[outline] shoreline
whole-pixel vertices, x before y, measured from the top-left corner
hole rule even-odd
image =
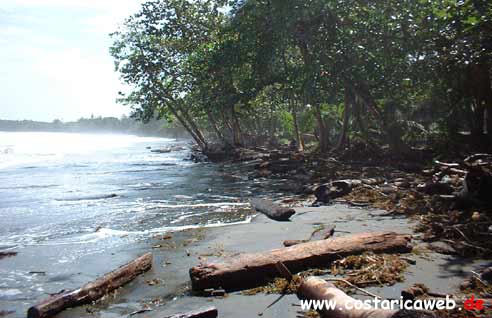
[[[471,271],[487,263],[483,260],[462,258],[458,256],[440,254],[428,249],[429,243],[424,242],[424,234],[414,232],[419,224],[411,214],[390,212],[374,208],[380,201],[357,205],[359,198],[350,192],[331,200],[332,205],[309,207],[317,197],[315,186],[344,177],[373,178],[378,175],[395,183],[395,176],[402,175],[403,171],[375,165],[358,165],[359,173],[348,163],[335,162],[331,170],[326,168],[332,161],[320,158],[315,165],[313,159],[302,158],[302,164],[285,165],[285,161],[274,156],[253,159],[250,155],[246,160],[224,162],[215,167],[224,177],[239,180],[246,178],[255,180],[260,197],[269,196],[262,189],[276,184],[285,190],[275,196],[277,202],[294,207],[296,213],[290,222],[275,222],[260,214],[255,216],[250,223],[193,228],[153,235],[129,248],[115,250],[111,255],[100,253],[97,258],[92,254],[89,261],[82,266],[78,266],[63,273],[54,272],[53,284],[44,293],[53,293],[63,289],[75,288],[150,250],[154,256],[153,269],[94,304],[66,310],[55,317],[129,317],[161,317],[213,305],[218,308],[221,316],[252,317],[265,310],[279,295],[262,293],[247,296],[240,292],[231,293],[223,297],[202,297],[191,292],[188,270],[201,262],[216,261],[236,253],[259,252],[281,247],[284,240],[305,240],[319,224],[337,225],[336,237],[343,235],[386,230],[413,235],[415,244],[422,253],[404,255],[412,260],[406,272],[404,281],[391,286],[377,287],[367,287],[368,290],[389,298],[398,298],[402,290],[423,282],[434,293],[451,294],[459,292],[459,284],[471,276]],[[287,295],[283,300],[264,313],[263,317],[295,317],[298,308],[291,304],[298,304],[297,296]],[[33,249],[29,251],[33,266],[39,250]],[[26,308],[46,297],[34,300],[26,299],[24,303]],[[24,317],[24,313],[17,312],[5,317]],[[48,256],[55,257],[57,253],[45,247]],[[2,261],[15,263],[17,257]],[[418,174],[410,174],[405,178],[410,179]],[[265,173],[267,169],[277,172]],[[408,185],[403,194],[408,194]]]
[[[203,261],[217,261],[224,257],[246,252],[258,252],[282,247],[282,240],[306,238],[318,224],[335,224],[340,233],[336,232],[335,237],[357,233],[388,230],[400,233],[414,233],[412,228],[416,223],[406,218],[395,218],[380,210],[371,210],[355,208],[337,204],[332,206],[295,208],[297,212],[292,218],[292,222],[277,222],[260,215],[256,216],[251,223],[236,225],[186,230],[173,233],[171,238],[161,239],[155,238],[153,243],[162,243],[161,247],[152,250],[154,257],[154,267],[112,295],[92,305],[84,306],[67,310],[56,317],[122,317],[144,309],[152,310],[131,316],[156,318],[197,309],[211,305],[216,306],[223,317],[255,317],[259,313],[265,311],[261,317],[294,317],[299,309],[291,305],[299,302],[295,295],[288,295],[266,312],[266,307],[280,296],[276,294],[267,294],[245,295],[241,292],[230,293],[223,297],[205,297],[191,293],[188,269]],[[433,292],[444,293],[451,293],[459,291],[459,284],[469,276],[469,271],[484,263],[476,260],[467,263],[457,256],[448,256],[429,251],[422,254],[408,254],[404,256],[415,261],[415,265],[410,265],[405,273],[405,280],[394,285],[381,287],[370,287],[366,289],[388,298],[396,298],[400,296],[400,292],[416,283],[424,282]],[[423,242],[414,239],[414,245],[420,246]]]

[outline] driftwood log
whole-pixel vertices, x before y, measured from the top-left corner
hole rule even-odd
[[[223,263],[202,264],[190,269],[190,274],[193,290],[202,290],[210,288],[222,288],[228,290],[238,290],[258,286],[279,275],[275,265],[279,262],[284,263],[290,271],[297,272],[311,268],[328,266],[330,262],[344,256],[360,254],[364,252],[385,253],[411,252],[410,236],[398,234],[393,232],[377,232],[375,233],[365,233],[326,240],[309,242],[259,253],[245,254],[226,259]]]
[[[16,256],[18,253],[16,252],[11,251],[7,252],[0,252],[0,259],[4,259],[3,258]]]
[[[28,309],[28,318],[40,318],[51,317],[65,309],[89,303],[98,299],[110,292],[120,287],[129,282],[142,273],[148,270],[152,267],[152,260],[153,258],[151,253],[139,257],[115,270],[87,284],[76,290],[63,292],[53,296],[38,304]]]
[[[291,208],[283,207],[269,200],[263,199],[252,199],[251,202],[252,207],[257,211],[264,214],[268,217],[274,220],[279,221],[288,221],[291,216],[295,214],[295,210]]]
[[[437,317],[430,312],[422,311],[392,310],[376,309],[377,308],[369,309],[354,309],[358,306],[354,306],[357,300],[349,296],[332,284],[325,281],[319,278],[309,277],[302,281],[300,286],[297,291],[297,294],[300,299],[311,300],[326,300],[329,302],[336,303],[335,309],[329,309],[325,308],[319,311],[321,317],[338,318],[424,318]],[[354,308],[349,310],[345,308]]]
[[[166,318],[215,318],[218,316],[218,312],[216,308],[214,307],[208,307],[210,308],[206,308],[186,313],[173,315]]]

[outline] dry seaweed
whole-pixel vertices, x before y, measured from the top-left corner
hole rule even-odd
[[[294,275],[292,280],[290,282],[283,278],[275,278],[272,282],[267,285],[258,287],[251,289],[243,291],[242,292],[243,295],[252,296],[260,293],[269,294],[295,294],[301,282],[302,278],[298,275]]]
[[[391,285],[404,280],[403,273],[408,266],[408,262],[397,255],[381,254],[371,254],[367,254],[350,256],[336,261],[332,263],[331,269],[312,269],[305,271],[293,276],[293,280],[289,283],[286,279],[280,278],[276,278],[270,283],[266,285],[243,291],[242,294],[252,296],[260,293],[271,294],[291,294],[295,293],[302,279],[308,276],[322,276],[330,273],[333,275],[344,275],[345,280],[354,285],[360,287],[371,285]],[[347,285],[337,281],[336,286],[346,288]]]
[[[460,286],[461,291],[466,294],[475,295],[481,297],[483,297],[492,295],[492,285],[489,283],[481,279],[480,277],[476,276],[472,276],[471,278],[466,280]]]
[[[392,255],[382,254],[378,255],[374,254],[362,254],[364,255],[350,256],[336,261],[332,264],[331,271],[333,275],[344,275],[347,281],[359,287],[377,284],[378,285],[391,285],[404,280],[404,272],[408,266],[408,262],[402,259],[397,255]]]

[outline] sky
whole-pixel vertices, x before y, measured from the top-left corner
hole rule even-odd
[[[109,36],[127,16],[138,11],[141,0],[0,0],[0,119],[51,121],[55,119],[66,121],[76,120],[81,117],[100,116],[119,116],[130,113],[128,107],[116,103],[117,92],[124,89],[114,68],[114,62],[108,51],[112,41]]]

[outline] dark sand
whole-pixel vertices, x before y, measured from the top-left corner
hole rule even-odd
[[[71,309],[65,311],[57,317],[127,317],[131,313],[143,308],[143,303],[151,304],[152,311],[132,316],[135,317],[164,317],[173,314],[212,305],[218,308],[220,317],[248,318],[255,317],[280,296],[259,294],[254,296],[244,296],[240,292],[231,294],[223,298],[202,297],[192,296],[189,290],[189,268],[199,263],[199,257],[214,260],[241,252],[256,252],[281,247],[284,240],[291,239],[307,239],[318,223],[335,224],[337,230],[355,233],[374,231],[395,231],[401,233],[413,233],[412,229],[413,223],[404,217],[386,217],[382,211],[351,208],[341,205],[333,206],[296,208],[297,213],[292,217],[292,222],[275,222],[261,215],[248,224],[190,230],[174,233],[172,239],[163,240],[156,238],[150,242],[143,242],[132,250],[120,252],[116,255],[101,255],[100,262],[81,264],[79,268],[66,271],[66,275],[73,275],[73,279],[64,280],[66,287],[56,283],[51,288],[55,291],[65,288],[74,288],[83,281],[88,281],[112,269],[104,265],[106,257],[110,257],[113,264],[117,260],[121,264],[140,254],[147,252],[154,245],[160,244],[162,247],[152,249],[154,256],[154,266],[152,270],[138,278],[98,304]],[[476,269],[482,262],[467,263],[456,257],[432,253],[426,253],[422,255],[408,254],[407,257],[415,260],[417,265],[410,265],[404,282],[388,287],[367,289],[386,297],[399,297],[401,290],[418,282],[427,285],[432,291],[442,293],[453,293],[464,278],[470,275],[470,270]],[[300,308],[291,305],[299,303],[295,295],[287,295],[279,302],[265,312],[262,317],[296,317],[296,313]],[[145,282],[158,278],[162,283],[151,286]],[[18,312],[7,317],[23,317],[24,313]],[[335,236],[350,235],[346,233],[336,232]],[[25,306],[36,301],[26,299]],[[422,244],[414,239],[414,245]],[[33,254],[31,261],[35,263]]]

